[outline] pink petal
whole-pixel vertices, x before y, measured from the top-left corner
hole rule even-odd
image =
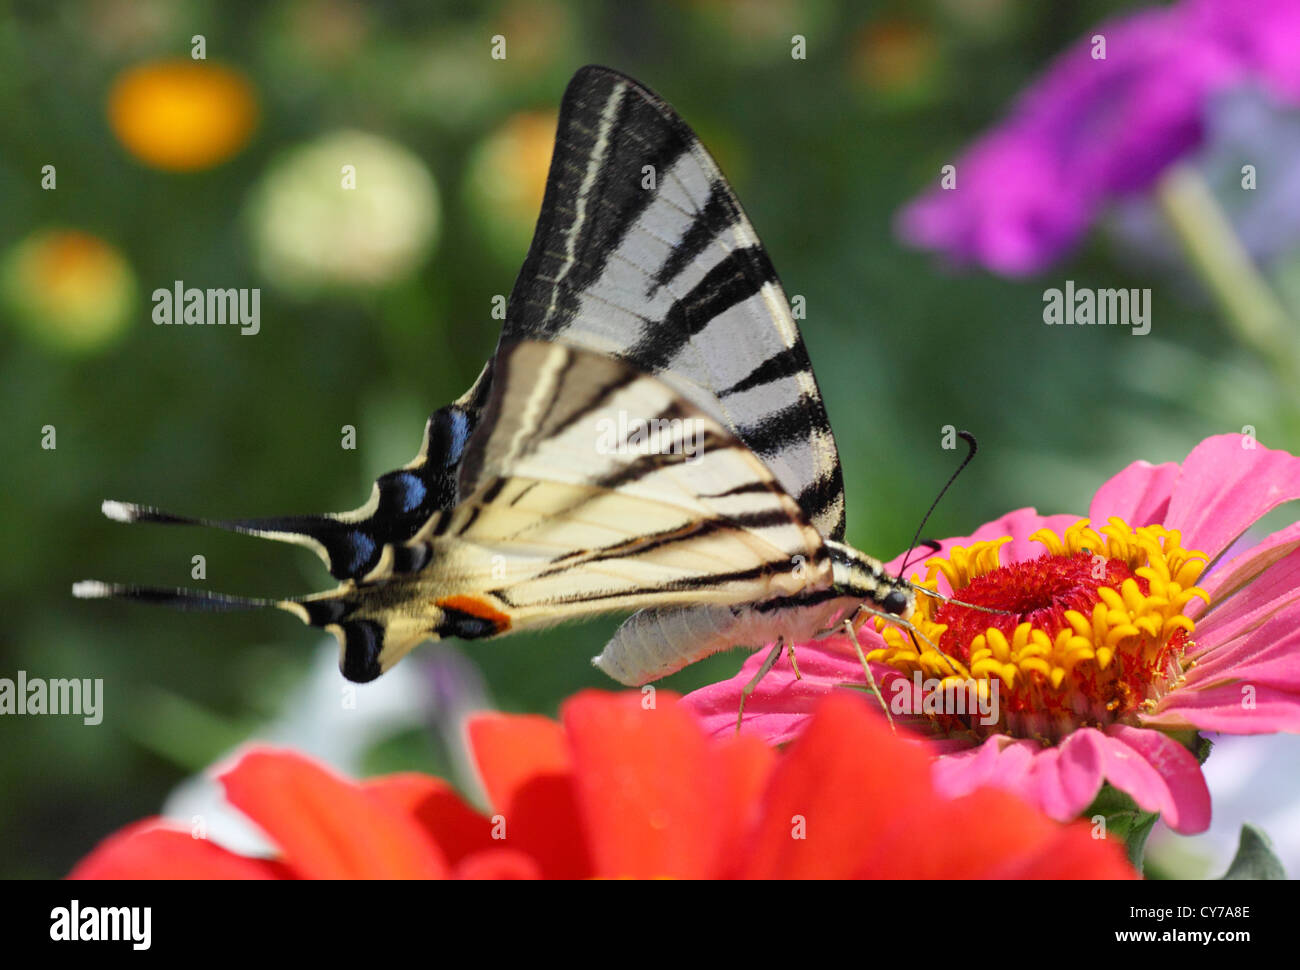
[[[1199,600],[1193,602],[1199,609],[1187,611],[1197,621],[1198,641],[1212,629],[1248,618],[1253,624],[1290,602],[1300,591],[1300,522],[1273,534],[1214,571],[1198,583],[1211,598],[1209,607],[1201,607]]]
[[[1243,735],[1285,732],[1300,733],[1300,693],[1265,686],[1234,683],[1198,690],[1177,690],[1166,696],[1154,714],[1140,717],[1144,725],[1165,729],[1193,729]],[[1243,689],[1252,686],[1253,692]]]
[[[864,683],[863,671],[850,646],[837,643],[844,638],[829,638],[795,646],[795,652],[802,679],[795,678],[787,656],[782,656],[746,701],[742,729],[744,734],[757,736],[770,744],[784,744],[798,735],[817,702],[843,683]],[[679,702],[692,710],[709,736],[724,737],[734,734],[741,691],[763,663],[770,647],[753,652],[733,678],[706,686],[687,695]],[[866,653],[880,645],[873,630],[865,629],[859,632],[859,641]],[[887,669],[876,665],[872,668],[880,676]]]
[[[1108,740],[1104,770],[1106,779],[1113,785],[1131,795],[1139,806],[1148,812],[1158,812],[1170,827],[1183,834],[1194,834],[1208,827],[1211,814],[1210,794],[1196,757],[1177,741],[1161,732],[1123,725],[1113,725],[1107,729]]]
[[[1205,635],[1206,645],[1200,650],[1196,664],[1188,673],[1180,690],[1214,686],[1226,680],[1240,681],[1257,679],[1265,675],[1258,668],[1269,668],[1264,682],[1276,687],[1291,684],[1300,676],[1300,603],[1293,603],[1274,614],[1257,617],[1252,613],[1230,627],[1219,627]],[[1281,676],[1279,681],[1268,680],[1272,676]],[[1198,628],[1198,642],[1202,634]]]
[[[1059,820],[1067,820],[1076,817],[1093,801],[1102,786],[1105,760],[1105,736],[1095,729],[1085,728],[1073,732],[1056,748],[1043,751],[1034,760],[1030,775],[1030,783],[1037,786],[1039,803],[1047,814]]]
[[[1029,740],[1014,741],[1004,736],[991,737],[975,750],[939,757],[933,766],[936,790],[948,797],[959,797],[986,785],[1009,791],[1036,805],[1050,817],[1063,821],[1077,817],[1095,797],[1103,782],[1104,749],[1107,739],[1095,729],[1085,728],[1073,733],[1058,747],[1046,747]]]
[[[1160,812],[1171,826],[1182,832],[1202,831],[1209,821],[1209,795],[1195,758],[1181,745],[1161,733],[1116,724],[1105,733],[1091,728],[1078,729],[1056,748],[1045,748],[1031,741],[992,737],[977,749],[938,758],[934,766],[935,789],[947,797],[958,797],[986,785],[1010,791],[1062,822],[1077,817],[1094,799],[1104,780],[1129,793],[1143,810]]]
[[[1300,497],[1300,459],[1284,451],[1268,449],[1246,436],[1231,434],[1207,438],[1194,448],[1185,461],[1173,490],[1165,525],[1182,531],[1183,546],[1203,551],[1213,560],[1252,524],[1270,510],[1283,503]]]
[[[1179,471],[1179,466],[1172,462],[1154,466],[1144,461],[1136,461],[1101,486],[1095,494],[1089,510],[1089,517],[1094,526],[1105,523],[1110,516],[1118,516],[1134,527],[1162,523],[1167,515],[1171,491]]]
[[[1022,508],[982,525],[970,535],[942,540],[940,550],[935,553],[912,554],[908,574],[916,573],[923,578],[925,574],[924,562],[934,556],[947,557],[954,546],[968,547],[976,541],[990,541],[1010,535],[1013,540],[1000,548],[1000,562],[1004,565],[1011,562],[1036,559],[1047,551],[1043,545],[1028,538],[1041,528],[1050,528],[1059,534],[1083,516],[1070,514],[1042,516],[1034,508]],[[887,571],[896,574],[905,557],[901,555],[887,563]],[[952,593],[946,582],[941,577],[940,590],[946,593]]]
[[[978,747],[937,758],[933,766],[933,779],[936,791],[947,797],[954,798],[964,796],[981,787],[991,785],[1013,791],[1019,790],[1022,781],[1029,774],[1035,754],[1042,750],[1038,744],[1025,740],[1017,741],[1002,735],[993,735]]]

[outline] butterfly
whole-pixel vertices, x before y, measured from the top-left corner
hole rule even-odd
[[[669,105],[636,81],[611,69],[591,66],[576,72],[563,98],[551,166],[534,237],[510,297],[498,348],[466,395],[431,414],[417,458],[377,479],[367,504],[348,513],[253,519],[199,519],[123,502],[104,502],[103,513],[118,521],[204,525],[307,546],[319,555],[340,585],[330,592],[279,600],[86,581],[73,588],[77,596],[126,598],[200,610],[278,607],[338,636],[344,677],[370,682],[425,639],[493,637],[599,613],[633,611],[594,663],[622,684],[642,685],[725,648],[774,644],[763,673],[789,644],[834,630],[866,610],[905,624],[915,605],[916,588],[845,542],[845,500],[838,452],[811,363],[774,268],[728,183],[694,133]]]

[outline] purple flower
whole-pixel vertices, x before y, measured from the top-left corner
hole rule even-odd
[[[1109,199],[1146,191],[1169,165],[1201,144],[1209,99],[1223,89],[1253,81],[1284,101],[1300,102],[1300,0],[1186,0],[1171,7],[1150,9],[1104,22],[1063,54],[1020,97],[1003,123],[980,138],[956,163],[956,187],[937,188],[910,203],[899,215],[898,231],[910,244],[943,252],[957,263],[978,263],[1007,276],[1037,272],[1076,244]]]

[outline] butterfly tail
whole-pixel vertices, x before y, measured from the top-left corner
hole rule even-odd
[[[375,679],[425,638],[440,638],[445,619],[436,609],[428,617],[413,619],[384,609],[374,602],[373,590],[346,586],[333,591],[292,598],[276,599],[239,596],[184,588],[135,585],[86,580],[74,584],[72,594],[79,599],[114,599],[159,605],[184,611],[221,613],[276,608],[293,614],[306,624],[333,633],[340,643],[340,669],[346,678],[355,682],[367,682]],[[458,634],[463,636],[466,630],[454,630]]]
[[[490,365],[467,394],[455,403],[439,409],[428,420],[420,453],[408,466],[385,474],[376,480],[369,501],[359,508],[345,513],[231,519],[190,516],[144,505],[112,500],[102,502],[102,514],[117,522],[209,527],[312,548],[337,580],[362,580],[378,565],[386,545],[400,546],[416,534],[431,516],[456,504],[456,476],[464,449],[478,420],[482,402],[490,385]]]

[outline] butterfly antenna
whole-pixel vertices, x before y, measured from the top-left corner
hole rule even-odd
[[[908,554],[898,572],[898,578],[902,579],[911,558],[911,554],[917,547],[921,532],[929,518],[947,491],[974,457],[978,449],[978,444],[973,434],[965,430],[961,430],[956,433],[968,444],[968,453],[941,489],[920,522],[909,548]],[[937,552],[937,544],[926,542],[926,546]]]
[[[1012,615],[1014,611],[993,608],[972,603],[946,596],[936,590],[932,590],[917,584],[913,584],[913,589],[919,594],[947,603],[982,612],[1001,615]]]

